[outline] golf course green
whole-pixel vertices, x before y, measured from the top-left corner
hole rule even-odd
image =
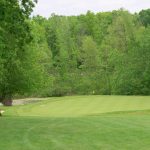
[[[66,97],[62,97],[50,98],[36,103],[32,103],[20,106],[6,107],[0,107],[0,109],[6,110],[3,116],[4,117],[0,117],[0,150],[150,150],[150,97],[148,96],[70,96]]]

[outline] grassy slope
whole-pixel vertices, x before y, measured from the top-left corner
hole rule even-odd
[[[80,97],[73,97],[53,98],[52,97],[50,101],[46,101],[34,104],[30,104],[25,106],[18,106],[10,108],[6,108],[6,113],[4,117],[0,119],[0,148],[3,148],[3,150],[41,150],[136,150],[149,150],[150,146],[150,111],[145,111],[150,108],[150,97],[131,97],[111,96],[113,97],[105,96],[82,96]],[[127,111],[131,109],[131,112],[112,113],[103,114],[104,112],[123,111]],[[136,110],[146,110],[144,111],[134,111]]]

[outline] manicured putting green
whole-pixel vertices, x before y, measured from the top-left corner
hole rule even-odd
[[[79,116],[92,115],[102,113],[112,112],[119,111],[128,111],[141,110],[145,110],[150,109],[150,97],[126,96],[76,96],[72,97],[51,98],[50,99],[36,104],[32,104],[18,107],[10,109],[10,115],[16,113],[17,116],[38,116],[57,117],[72,117]]]

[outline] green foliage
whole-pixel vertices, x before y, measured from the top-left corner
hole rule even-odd
[[[148,10],[142,10],[139,14],[139,18],[143,25],[147,27],[149,24],[150,26],[150,9],[146,9]]]
[[[52,66],[50,76],[54,76],[51,91],[49,91],[49,95],[58,96],[62,95],[79,94],[123,94],[127,95],[142,94],[150,95],[150,89],[148,86],[149,78],[148,74],[149,66],[149,54],[148,50],[149,46],[148,37],[149,33],[148,31],[149,27],[144,28],[138,19],[137,14],[134,15],[122,9],[111,12],[99,13],[95,14],[89,11],[88,11],[86,15],[74,16],[67,17],[63,16],[58,16],[54,14],[46,21],[46,37],[49,48],[52,54]],[[146,19],[149,15],[148,10],[146,10]],[[141,16],[142,12],[138,15]],[[144,71],[144,67],[146,71]]]
[[[41,96],[59,96],[77,94],[103,94],[108,95],[112,94],[137,95],[150,95],[150,89],[149,85],[150,79],[149,75],[150,65],[149,60],[150,58],[149,47],[150,49],[149,40],[150,31],[149,26],[149,10],[143,10],[138,14],[132,14],[125,10],[121,9],[117,11],[109,12],[104,12],[95,14],[89,11],[85,15],[73,16],[59,16],[54,14],[48,19],[38,16],[34,17],[30,20],[29,16],[35,3],[29,0],[22,0],[20,4],[15,0],[11,2],[2,0],[0,3],[0,16],[1,18],[0,27],[0,93],[1,97],[10,96],[21,93],[21,94]]]
[[[43,69],[41,64],[40,66],[40,61],[45,60],[44,55],[44,51],[40,48],[42,47],[36,47],[36,42],[32,42],[32,40],[35,36],[31,34],[32,26],[31,28],[29,16],[31,13],[35,3],[29,0],[24,0],[20,1],[20,3],[16,0],[11,1],[5,0],[7,1],[1,1],[0,4],[0,15],[1,19],[0,26],[0,33],[1,31],[0,38],[0,67],[1,71],[0,76],[0,93],[1,101],[6,101],[4,100],[10,99],[16,94],[20,93],[22,94],[29,91],[34,90],[41,85],[42,80],[40,79],[44,77],[43,74]],[[46,55],[45,53],[46,57],[48,57],[47,53]],[[37,52],[40,50],[41,49],[41,52]]]

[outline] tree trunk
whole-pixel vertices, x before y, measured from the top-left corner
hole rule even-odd
[[[2,103],[4,106],[12,106],[12,100],[11,99],[9,100],[3,100]]]
[[[11,96],[5,96],[7,97],[3,98],[2,103],[4,106],[12,106],[12,103],[13,101]]]

